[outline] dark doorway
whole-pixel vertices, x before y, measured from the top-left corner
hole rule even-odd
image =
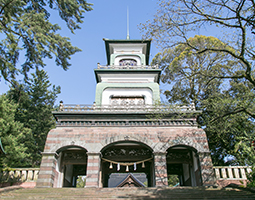
[[[184,146],[174,146],[176,147],[169,148],[167,151],[167,169],[169,186],[199,186],[201,185],[201,181],[200,166],[199,161],[197,157],[196,151],[191,148]]]
[[[102,183],[103,187],[109,187],[109,180],[111,183],[111,187],[118,184],[116,180],[116,184],[112,182],[111,178],[115,177],[110,174],[124,174],[121,176],[125,176],[129,173],[139,174],[143,174],[146,178],[146,183],[149,188],[153,186],[153,156],[152,151],[150,148],[143,144],[135,142],[120,142],[109,145],[101,151],[102,155],[102,163],[101,167],[102,175]]]
[[[87,162],[87,151],[83,150],[74,149],[70,148],[70,149],[63,151],[62,154],[61,164],[63,171],[64,175],[63,180],[63,187],[76,187],[78,177],[81,176],[86,176]]]

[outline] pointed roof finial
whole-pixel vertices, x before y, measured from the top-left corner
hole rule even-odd
[[[130,39],[129,32],[129,11],[127,6],[127,38],[125,39],[129,40]]]

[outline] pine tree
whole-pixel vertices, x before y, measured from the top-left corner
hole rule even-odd
[[[31,167],[39,166],[41,161],[41,152],[43,152],[44,147],[47,135],[50,130],[55,127],[55,121],[52,115],[52,111],[54,110],[54,106],[57,96],[60,92],[60,87],[55,87],[54,84],[50,90],[51,84],[49,81],[47,73],[43,70],[37,70],[35,74],[34,72],[29,82],[19,86],[19,90],[12,88],[8,93],[9,98],[13,99],[18,105],[15,120],[20,122],[24,124],[24,126],[32,130],[33,140],[33,144],[29,148],[29,152],[33,155],[31,163]]]
[[[0,168],[13,167],[25,167],[30,165],[31,154],[28,151],[28,145],[26,141],[31,141],[32,137],[32,133],[29,128],[25,128],[21,122],[15,121],[15,115],[16,109],[18,105],[11,101],[7,99],[6,95],[1,95],[0,98],[0,135],[3,146],[7,156],[0,157]]]
[[[17,75],[22,75],[27,81],[30,69],[42,69],[45,65],[44,58],[52,59],[55,58],[56,65],[60,66],[66,71],[70,65],[70,56],[82,50],[72,45],[69,38],[61,36],[58,32],[61,28],[58,24],[51,24],[51,16],[52,12],[58,12],[61,19],[65,21],[67,26],[73,34],[76,29],[79,29],[85,12],[92,10],[91,4],[86,2],[85,0],[57,0],[53,1],[37,0],[0,0],[0,32],[1,36],[0,43],[1,64],[0,71],[0,78],[10,82],[14,87],[17,83]]]

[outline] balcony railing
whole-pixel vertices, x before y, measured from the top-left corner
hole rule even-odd
[[[97,104],[90,105],[82,104],[78,105],[72,104],[66,104],[60,103],[59,109],[58,112],[140,112],[151,113],[155,112],[156,113],[177,113],[188,112],[188,113],[192,112],[196,112],[194,104],[192,104],[188,106],[178,106],[158,105],[160,106],[154,105],[133,105],[129,104],[121,105],[95,105]]]
[[[134,66],[128,65],[121,66],[119,65],[101,65],[98,63],[97,69],[159,69],[159,66],[157,65],[150,66],[148,65],[132,65]]]

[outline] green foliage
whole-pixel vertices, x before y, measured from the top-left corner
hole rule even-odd
[[[170,88],[163,91],[169,103],[175,103],[185,105],[194,102],[196,109],[204,111],[198,117],[198,124],[206,131],[214,165],[245,164],[249,163],[250,158],[247,154],[240,157],[239,152],[235,151],[235,146],[240,142],[241,137],[245,137],[245,133],[250,135],[254,134],[255,126],[254,119],[251,113],[255,113],[255,93],[253,89],[253,85],[245,79],[234,79],[214,78],[217,77],[222,77],[226,74],[231,74],[236,73],[243,67],[236,59],[231,59],[228,53],[222,51],[214,52],[206,51],[202,53],[198,53],[193,47],[197,49],[201,49],[218,48],[226,45],[214,37],[196,36],[187,40],[187,44],[181,44],[173,48],[166,49],[162,52],[157,54],[153,60],[153,64],[158,64],[163,70],[161,78],[162,82],[168,84]],[[227,158],[232,158],[225,162]]]
[[[44,147],[47,135],[49,131],[55,127],[55,121],[52,115],[52,111],[55,109],[54,106],[57,96],[60,92],[60,87],[51,86],[51,84],[48,79],[48,76],[46,72],[42,70],[37,70],[36,74],[32,73],[32,78],[26,83],[19,85],[19,90],[16,88],[12,88],[8,93],[8,97],[18,104],[15,116],[15,120],[23,123],[25,127],[26,127],[32,130],[33,139],[27,144],[28,152],[34,156],[31,159],[31,166],[34,167],[39,166],[41,161],[41,152],[43,152]]]
[[[235,145],[235,151],[237,152],[239,159],[241,159],[245,160],[247,165],[251,166],[251,173],[246,173],[248,181],[247,186],[248,187],[255,188],[255,146],[253,146],[255,141],[255,133],[253,132],[252,134],[244,132],[244,136],[241,136],[237,139],[241,140]]]
[[[86,184],[86,178],[83,176],[78,176],[77,181],[76,187],[79,188],[84,188]]]
[[[54,1],[36,0],[0,0],[0,33],[3,39],[0,42],[0,49],[1,59],[0,76],[14,85],[17,85],[16,76],[22,74],[26,80],[29,70],[34,68],[38,69],[45,66],[44,59],[47,58],[52,59],[55,55],[55,61],[57,65],[61,66],[64,70],[68,69],[70,56],[81,50],[76,47],[72,47],[68,37],[64,37],[57,33],[60,28],[57,24],[53,24],[49,21],[51,9],[59,11],[59,16],[65,21],[68,27],[73,33],[75,29],[80,28],[78,24],[82,23],[83,12],[92,10],[91,5],[84,0],[58,0]],[[24,59],[20,59],[20,55],[24,55]],[[19,60],[24,60],[23,64]],[[21,66],[19,67],[18,62],[20,62]]]
[[[255,188],[255,167],[253,165],[252,169],[252,172],[248,174],[247,173],[248,184],[247,182],[247,187],[254,188]]]
[[[168,186],[172,187],[177,185],[179,182],[179,180],[178,175],[168,175]]]
[[[224,79],[243,79],[251,83],[255,88],[255,73],[254,69],[255,53],[254,49],[255,45],[254,41],[254,18],[255,14],[254,9],[254,4],[250,1],[223,1],[199,0],[195,1],[191,0],[160,0],[157,12],[154,16],[154,19],[141,26],[141,27],[144,32],[144,37],[153,39],[158,45],[165,49],[183,44],[194,50],[198,54],[203,54],[205,51],[212,55],[219,52],[226,54],[229,62],[234,61],[239,63],[238,70],[228,70],[229,73],[217,74],[208,74],[210,78]],[[189,39],[191,35],[199,34],[206,29],[211,29],[209,34],[219,38],[226,45],[214,45],[210,47],[206,46],[203,48],[196,48]],[[250,115],[254,117],[254,113],[249,113]]]
[[[222,165],[225,163],[223,161],[224,157],[232,156],[236,159],[230,161],[224,164],[241,165],[248,165],[252,164],[250,154],[244,153],[244,151],[236,151],[237,145],[246,138],[247,139],[255,134],[255,123],[253,118],[245,112],[242,112],[242,110],[249,110],[250,112],[254,112],[254,107],[255,103],[254,92],[252,89],[252,85],[246,82],[232,80],[234,81],[231,81],[228,89],[226,89],[216,96],[217,95],[212,95],[207,99],[203,101],[206,109],[204,109],[203,116],[199,119],[199,123],[206,126],[205,130],[207,134],[209,142],[210,147],[213,154],[214,162],[217,165]],[[252,143],[248,144],[248,146]]]
[[[0,98],[0,135],[3,146],[7,156],[0,157],[0,167],[4,168],[9,167],[27,167],[30,163],[31,155],[28,151],[26,144],[26,142],[31,140],[32,138],[31,130],[29,128],[25,128],[21,122],[15,121],[15,112],[18,106],[14,102],[7,99],[6,95],[1,95]]]

